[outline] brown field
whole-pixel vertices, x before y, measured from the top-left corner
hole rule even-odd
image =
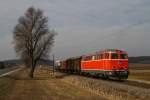
[[[129,64],[129,68],[130,72],[129,79],[134,79],[139,80],[150,81],[150,64]]]
[[[23,69],[10,75],[5,76],[0,78],[0,100],[84,100],[105,100],[103,97],[96,94],[90,92],[84,89],[78,87],[61,81],[62,80],[58,78],[54,78],[54,76],[52,75],[50,70],[38,69],[35,73],[35,78],[33,79],[32,80],[27,77],[27,69]]]
[[[131,63],[129,65],[129,70],[150,70],[150,64],[139,64],[133,63],[135,64]]]
[[[0,100],[83,100],[81,99],[88,100],[104,100],[108,99],[113,100],[139,100],[143,99],[144,100],[149,100],[150,98],[150,88],[149,84],[143,84],[135,82],[129,81],[120,82],[105,80],[89,78],[87,77],[75,75],[70,75],[62,73],[57,72],[53,75],[51,70],[46,68],[39,68],[35,71],[35,75],[34,79],[27,78],[27,74],[28,70],[27,69],[23,69],[19,71],[9,75],[0,78]],[[149,70],[145,70],[145,69],[140,70],[135,67],[134,69],[130,69],[130,74],[129,79],[131,79],[144,80],[149,81],[149,74],[150,76]],[[137,64],[138,67],[143,67],[141,66]]]

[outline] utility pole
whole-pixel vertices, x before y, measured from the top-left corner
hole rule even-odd
[[[53,74],[54,76],[55,68],[55,56],[53,54]]]

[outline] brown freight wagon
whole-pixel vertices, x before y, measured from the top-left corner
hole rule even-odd
[[[75,58],[70,58],[63,61],[61,61],[60,65],[61,63],[60,67],[60,70],[62,70],[69,73],[80,73],[81,67],[81,61],[82,57],[73,57]]]
[[[74,59],[70,58],[66,60],[66,71],[69,73],[73,73],[73,60]]]
[[[66,72],[66,60],[64,60],[60,61],[60,63],[59,70],[63,72]]]
[[[1,69],[5,68],[4,62],[0,62],[0,69]]]
[[[73,59],[73,68],[75,73],[80,73],[81,69],[81,63],[82,57],[77,57]]]

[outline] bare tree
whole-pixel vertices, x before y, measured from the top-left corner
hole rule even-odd
[[[31,8],[28,8],[24,15],[19,18],[18,23],[14,29],[13,34],[14,42],[15,46],[15,50],[18,56],[20,56],[22,60],[24,60],[26,66],[31,67],[29,75],[32,79],[33,77],[34,71],[37,63],[39,59],[47,58],[50,52],[51,47],[53,46],[54,40],[54,36],[56,35],[55,31],[49,29],[48,24],[48,18],[43,15],[43,11],[39,9],[35,9],[34,7],[29,7]]]

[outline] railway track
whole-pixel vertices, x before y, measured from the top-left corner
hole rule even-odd
[[[112,82],[121,84],[128,85],[132,86],[139,87],[147,89],[150,89],[150,84],[148,83],[136,81],[130,80],[120,80],[122,81],[118,80],[113,80],[109,79],[105,80],[96,78],[94,79],[100,80]]]
[[[127,81],[123,81],[125,82],[121,84],[125,84],[133,86],[140,87],[148,89],[150,89],[150,84],[146,82],[142,81],[144,82],[140,81],[142,82],[138,81],[130,80],[125,80]]]
[[[142,81],[138,80],[118,80],[106,79],[102,79],[93,77],[95,78],[93,79],[105,81],[116,83],[117,83],[125,85],[136,86],[134,87],[139,87],[147,89],[150,89],[150,84],[147,82]],[[91,78],[93,78],[92,76]]]

